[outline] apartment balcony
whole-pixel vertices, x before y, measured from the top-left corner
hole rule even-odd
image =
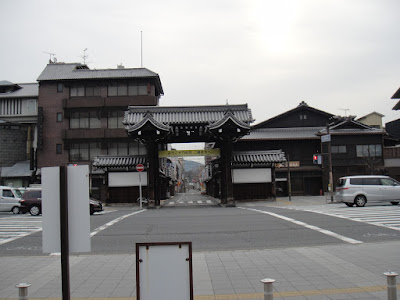
[[[66,139],[103,139],[105,136],[105,132],[104,134],[105,129],[100,128],[98,129],[80,129],[64,130],[63,133],[63,138]]]
[[[78,139],[101,139],[128,138],[128,136],[126,131],[127,130],[119,128],[113,129],[95,128],[97,129],[80,129],[64,130],[63,133],[63,138],[67,140]]]
[[[153,96],[144,95],[142,96],[128,96],[102,97],[77,97],[65,98],[63,104],[64,109],[77,108],[85,108],[108,107],[128,107],[129,105],[142,106],[154,106],[158,105],[158,101],[159,97]]]

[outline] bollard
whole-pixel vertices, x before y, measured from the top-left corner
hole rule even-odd
[[[398,274],[389,270],[390,271],[385,272],[384,275],[387,276],[387,286],[388,300],[397,300],[397,291],[396,280],[396,276],[398,276]]]
[[[275,281],[274,279],[266,278],[264,279],[261,280],[261,281],[264,285],[264,300],[273,300],[273,284]]]
[[[21,283],[15,286],[19,289],[19,300],[27,300],[28,292],[28,287],[32,285],[31,284],[25,283]]]

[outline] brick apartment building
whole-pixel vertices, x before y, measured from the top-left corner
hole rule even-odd
[[[157,106],[163,91],[159,75],[145,68],[125,68],[119,65],[117,69],[89,69],[88,65],[77,63],[49,63],[37,79],[39,83],[38,114],[38,141],[37,162],[38,168],[74,164],[83,164],[90,165],[95,157],[105,156],[112,157],[122,157],[130,155],[146,155],[146,150],[144,145],[129,138],[122,122],[125,112],[129,105],[142,106]],[[106,179],[104,174],[92,174],[92,190],[98,198],[105,198],[100,192],[101,187]]]

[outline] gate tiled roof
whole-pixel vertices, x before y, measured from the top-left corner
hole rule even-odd
[[[237,164],[259,164],[278,163],[286,161],[285,154],[280,150],[273,150],[269,151],[254,151],[238,152],[234,152],[232,156],[232,163]]]
[[[93,163],[93,167],[98,168],[119,168],[134,167],[138,164],[145,164],[146,162],[146,156],[99,156],[94,158]]]
[[[300,140],[307,139],[320,139],[318,132],[324,128],[322,127],[297,127],[293,128],[266,128],[252,129],[248,135],[242,137],[241,140],[293,140],[302,139]]]
[[[244,123],[249,124],[254,121],[251,111],[247,106],[247,103],[242,105],[232,105],[210,106],[202,106],[170,107],[166,106],[162,107],[158,106],[154,107],[130,106],[128,111],[125,112],[124,125],[132,125],[141,121],[146,113],[151,113],[156,121],[165,124],[212,124],[224,118],[224,116],[227,111],[231,111],[235,117],[235,118]]]

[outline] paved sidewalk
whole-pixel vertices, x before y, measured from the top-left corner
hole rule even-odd
[[[350,245],[246,251],[193,252],[194,286],[195,299],[263,299],[263,287],[259,279],[274,278],[274,298],[279,299],[387,299],[386,286],[386,278],[383,274],[386,270],[400,271],[400,242]],[[103,298],[123,298],[136,299],[135,278],[135,255],[91,255],[70,257],[71,275],[71,295],[72,299]],[[22,282],[30,283],[29,299],[48,299],[61,298],[60,257],[48,256],[39,257],[4,257],[0,259],[0,299],[15,299],[19,297],[15,285]]]
[[[387,299],[386,277],[382,274],[389,270],[400,273],[400,242],[387,242],[383,243],[368,243],[352,245],[344,244],[332,246],[307,247],[234,251],[197,252],[193,249],[193,260],[194,294],[196,300],[223,299],[264,299],[261,279],[272,278],[276,280],[274,284],[274,299],[366,299]],[[135,257],[134,253],[130,255],[70,255],[71,299],[136,299]],[[61,280],[60,257],[52,256],[39,256],[35,257],[0,257],[0,299],[18,299],[16,284],[25,282],[30,284],[28,299],[61,299]],[[293,199],[288,204],[286,198],[278,198],[276,202],[267,205],[307,205],[326,204],[325,197],[313,198],[313,202],[305,197]],[[399,296],[400,285],[398,283],[397,288]],[[400,277],[396,281],[400,283]]]

